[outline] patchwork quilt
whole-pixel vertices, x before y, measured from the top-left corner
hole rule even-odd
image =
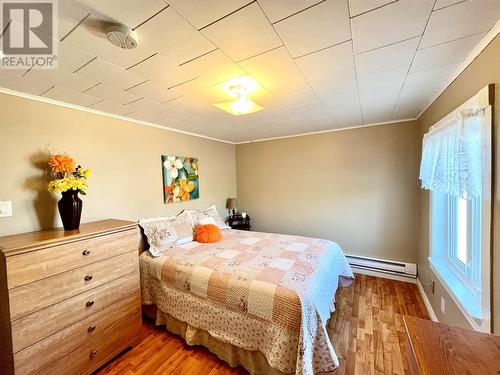
[[[334,242],[313,238],[266,233],[226,230],[221,241],[209,244],[192,242],[169,249],[164,256],[154,258],[146,251],[140,256],[143,304],[155,304],[163,311],[198,328],[205,330],[218,339],[248,350],[261,350],[271,366],[286,373],[309,374],[334,371],[338,366],[338,360],[327,333],[325,326],[330,314],[334,309],[334,298],[337,287],[349,285],[353,279],[352,271],[340,247]]]

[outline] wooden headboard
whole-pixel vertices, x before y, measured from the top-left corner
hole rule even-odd
[[[143,253],[142,252],[146,251],[149,249],[149,245],[147,241],[147,239],[144,233],[144,231],[142,227],[138,226],[139,230],[139,236],[138,247],[139,255]]]

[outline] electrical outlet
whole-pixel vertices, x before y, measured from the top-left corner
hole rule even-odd
[[[0,217],[8,217],[12,216],[12,202],[10,201],[0,201]]]
[[[445,312],[445,301],[443,297],[441,297],[441,301],[440,305],[441,313],[444,314]]]

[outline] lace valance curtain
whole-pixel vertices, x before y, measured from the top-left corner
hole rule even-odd
[[[486,128],[484,110],[479,108],[473,108],[466,111],[460,111],[448,117],[441,123],[433,127],[424,137],[421,163],[420,168],[420,179],[422,183],[422,188],[468,199],[482,195],[484,180],[485,146]]]

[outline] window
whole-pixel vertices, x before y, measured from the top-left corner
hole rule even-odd
[[[482,319],[482,313],[481,309],[482,301],[481,275],[482,269],[482,197],[475,197],[469,200],[437,192],[432,192],[431,201],[432,243],[430,260],[432,269],[438,273],[443,282],[449,286],[453,293],[461,297],[461,303],[471,316],[477,319]]]
[[[490,291],[491,278],[490,273],[491,181],[491,98],[487,86],[475,96],[433,126],[424,136],[420,174],[423,188],[430,190],[430,267],[460,308],[471,325],[477,330],[491,332]]]

